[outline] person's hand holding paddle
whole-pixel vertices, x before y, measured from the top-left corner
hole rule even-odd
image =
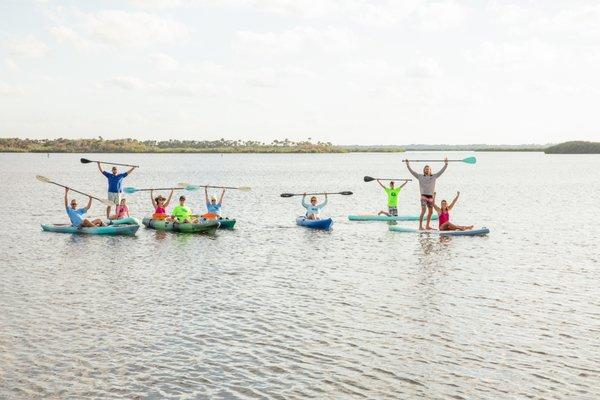
[[[447,155],[444,159],[444,163],[447,167],[448,163],[448,159]]]

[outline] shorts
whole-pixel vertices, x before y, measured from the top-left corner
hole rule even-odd
[[[422,194],[421,197],[421,206],[424,206],[433,207],[433,196],[431,195],[426,195]]]
[[[121,193],[118,193],[108,192],[108,200],[116,205],[119,205],[121,200]]]
[[[388,213],[393,216],[398,216],[397,206],[388,206]]]

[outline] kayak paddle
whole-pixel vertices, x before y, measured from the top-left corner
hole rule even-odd
[[[179,183],[178,185],[182,187],[186,190],[191,191],[197,190],[201,188],[208,188],[227,189],[231,189],[243,191],[248,192],[246,191],[251,191],[251,188],[246,186],[240,187],[217,186],[207,185],[193,185],[186,183]]]
[[[343,191],[341,192],[333,192],[313,193],[306,193],[307,196],[318,195],[330,195],[334,194],[347,195],[351,195],[354,193],[350,191]],[[302,193],[297,194],[287,193],[283,193],[279,196],[286,198],[287,198],[295,196],[302,196],[306,194]]]
[[[375,180],[396,181],[404,181],[409,182],[407,181],[412,181],[412,179],[406,179],[386,178],[374,178],[369,176],[365,176],[364,178],[364,182],[370,182]]]
[[[184,187],[180,187],[160,188],[144,188],[140,189],[133,187],[125,187],[122,191],[128,194],[132,194],[141,191],[150,191],[157,190],[155,191],[162,190],[181,190],[185,189]]]
[[[140,166],[134,165],[117,163],[113,163],[109,162],[101,161],[90,160],[85,158],[81,158],[80,161],[80,162],[84,164],[91,163],[95,163],[99,162],[105,164],[121,166],[125,166],[134,167],[138,168]]]
[[[54,182],[44,176],[36,175],[36,179],[42,182],[47,183],[53,184],[64,188],[68,188],[69,190],[91,198],[99,201],[104,204],[108,206],[113,206],[116,204],[105,199],[101,199],[97,197],[88,194],[71,188],[67,186]]]
[[[447,160],[449,162],[463,162],[469,164],[475,164],[476,162],[476,157],[468,157],[463,159],[458,160],[460,159]],[[445,160],[409,160],[407,161],[414,162],[444,162]],[[402,160],[403,162],[408,160]]]

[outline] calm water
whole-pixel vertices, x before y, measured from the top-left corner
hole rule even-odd
[[[451,165],[437,185],[438,196],[450,199],[457,189],[462,195],[452,215],[455,222],[491,228],[489,237],[431,238],[387,231],[387,224],[347,222],[346,215],[376,211],[385,205],[385,194],[373,183],[362,183],[363,175],[407,177],[399,154],[288,155],[101,155],[109,160],[139,163],[142,167],[126,180],[127,187],[167,186],[182,182],[253,186],[252,193],[226,192],[224,214],[238,218],[237,229],[212,236],[180,235],[140,229],[136,237],[85,237],[41,232],[39,223],[65,222],[61,189],[35,180],[36,173],[103,195],[106,182],[93,165],[80,165],[78,155],[0,155],[1,202],[6,217],[0,256],[0,398],[240,398],[247,399],[364,398],[503,399],[538,398],[596,399],[600,397],[600,225],[597,220],[600,191],[600,156],[549,156],[526,153],[478,153],[478,165]],[[336,219],[333,232],[315,232],[294,226],[294,216],[301,211],[298,198],[280,199],[281,191],[353,190],[354,197],[331,197],[325,212]],[[400,213],[418,213],[418,185],[412,182],[400,196]],[[131,213],[141,218],[150,209],[149,194],[129,195]],[[201,192],[187,192],[191,207],[199,209]],[[91,214],[103,215],[103,207],[96,203]],[[450,156],[461,159],[470,154],[456,152]],[[430,153],[410,156],[439,157]]]

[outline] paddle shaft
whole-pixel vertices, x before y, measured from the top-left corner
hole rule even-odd
[[[291,197],[292,196],[302,196],[307,195],[305,196],[320,195],[333,195],[337,194],[344,195],[352,194],[353,193],[339,192],[325,192],[321,193],[309,193],[303,194],[305,193],[295,194],[285,194]]]
[[[400,181],[412,181],[412,179],[406,179],[386,178],[373,178],[372,177],[373,181],[381,180]]]
[[[457,160],[408,160],[404,159],[406,160],[402,160],[403,162],[407,161],[412,162],[446,162],[444,161],[453,162],[465,162],[465,161],[461,159],[462,160],[455,159]]]
[[[84,159],[88,161],[86,162],[81,161],[84,163],[97,163],[113,165],[118,166],[125,166],[139,168],[139,166],[135,165],[118,163],[114,163],[102,161],[90,160]]]
[[[138,191],[149,191],[168,190],[183,190],[186,188],[176,187],[172,187],[168,188],[151,188],[135,189],[136,193]]]

